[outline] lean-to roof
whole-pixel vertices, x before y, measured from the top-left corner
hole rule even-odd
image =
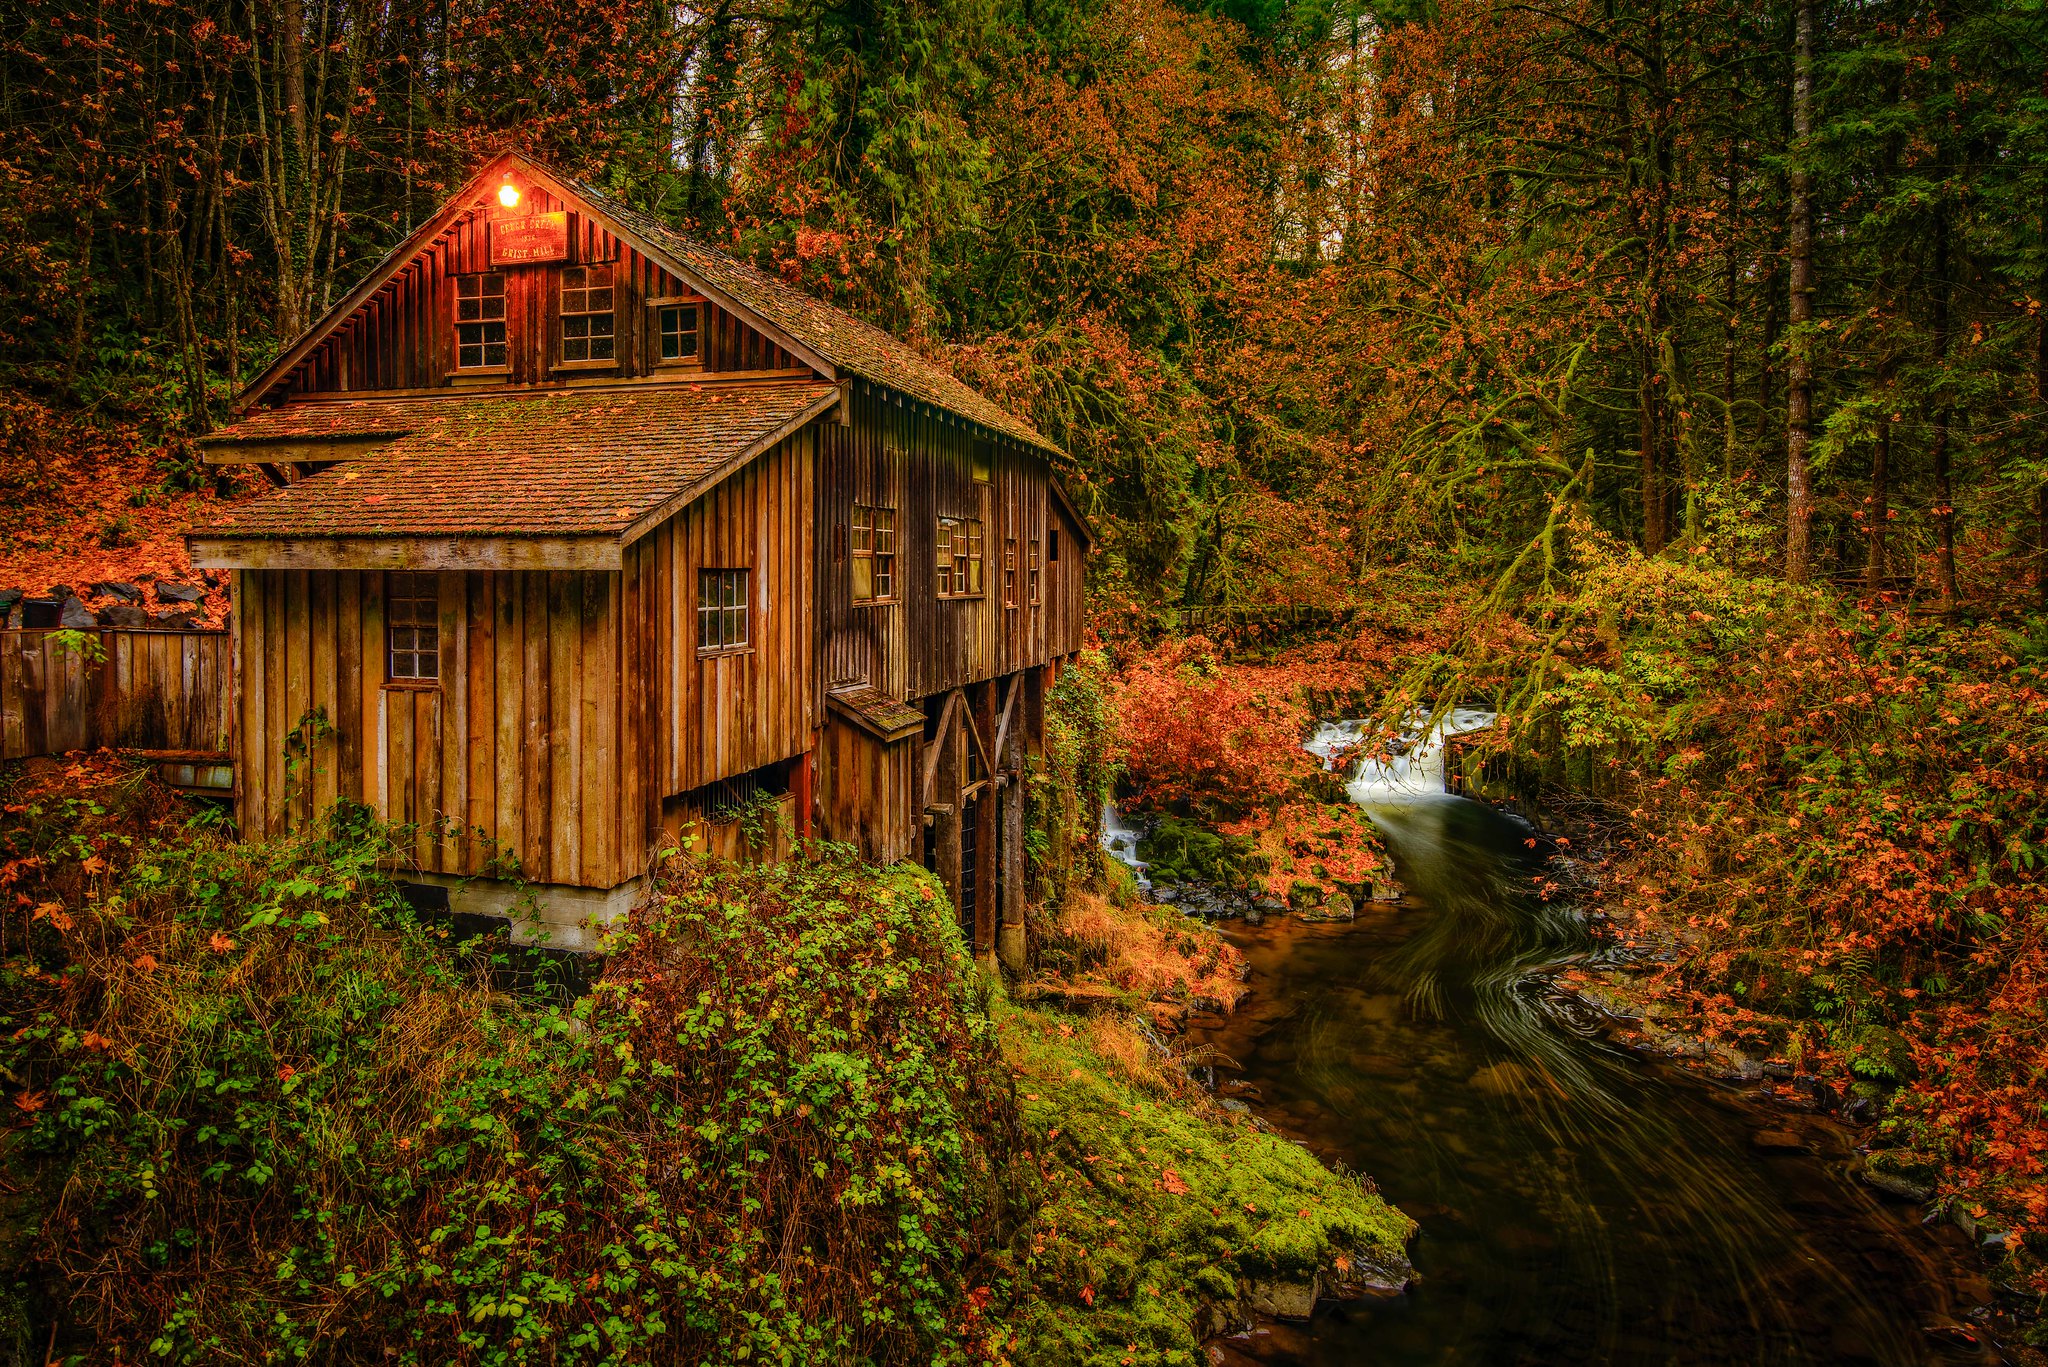
[[[389,436],[387,443],[192,529],[191,537],[213,543],[283,539],[590,538],[623,546],[838,400],[837,387],[818,383],[731,382],[592,390],[556,390],[298,403],[252,414],[208,438],[213,445]]]

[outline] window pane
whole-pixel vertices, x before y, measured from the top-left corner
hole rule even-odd
[[[481,276],[457,276],[458,298],[475,298],[480,294]]]
[[[876,598],[885,600],[893,597],[893,559],[884,557],[876,559],[875,568],[875,578]]]
[[[481,318],[481,302],[473,298],[458,298],[457,317],[458,322],[470,321]]]
[[[747,639],[746,622],[746,609],[743,605],[726,609],[726,644],[730,646],[744,645]]]
[[[593,289],[589,291],[586,306],[589,311],[596,312],[610,312],[613,308],[612,291],[608,288],[602,289]]]
[[[875,579],[874,575],[875,565],[871,558],[862,557],[851,561],[851,595],[856,600],[866,600],[874,597]]]

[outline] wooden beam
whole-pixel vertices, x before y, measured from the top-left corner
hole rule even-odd
[[[955,688],[946,698],[937,726],[935,739],[927,744],[920,790],[919,809],[929,808],[932,804],[933,786],[940,757],[948,741],[947,728],[956,706],[960,704],[963,696],[961,690]]]
[[[197,568],[354,570],[375,569],[428,570],[619,570],[622,565],[621,545],[615,537],[236,538],[190,533],[185,540],[192,564]]]
[[[1004,752],[1004,745],[1022,683],[1022,672],[1010,675],[1010,684],[996,729],[994,748],[994,754],[999,758]],[[997,766],[991,763],[990,770],[994,774]]]
[[[199,441],[203,464],[216,465],[326,463],[354,459],[389,444],[407,433],[392,431],[327,438],[302,437],[279,440],[245,440]]]

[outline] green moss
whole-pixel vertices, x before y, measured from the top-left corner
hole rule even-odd
[[[1191,1098],[1160,1095],[1115,1078],[1107,1060],[1091,1046],[1088,1022],[1051,1013],[1010,1008],[997,1014],[1002,1051],[1017,1077],[1019,1115],[1044,1183],[1044,1202],[1018,1242],[1019,1271],[1028,1290],[1011,1321],[1019,1337],[1016,1360],[1040,1367],[1198,1363],[1204,1306],[1233,1302],[1243,1281],[1306,1280],[1338,1258],[1400,1270],[1412,1223],[1358,1180],[1331,1172],[1300,1146],[1250,1125],[1202,1113]]]

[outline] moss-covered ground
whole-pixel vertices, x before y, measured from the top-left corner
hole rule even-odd
[[[1016,1307],[1017,1361],[1036,1367],[1100,1367],[1201,1362],[1200,1338],[1214,1308],[1232,1306],[1251,1282],[1313,1280],[1322,1267],[1357,1276],[1370,1267],[1399,1270],[1412,1223],[1359,1179],[1334,1173],[1297,1145],[1202,1100],[1145,1037],[1115,1019],[998,1006],[997,1023],[1003,1055],[1016,1077],[1019,1115],[1043,1185],[1042,1200],[1016,1245],[1028,1294]]]

